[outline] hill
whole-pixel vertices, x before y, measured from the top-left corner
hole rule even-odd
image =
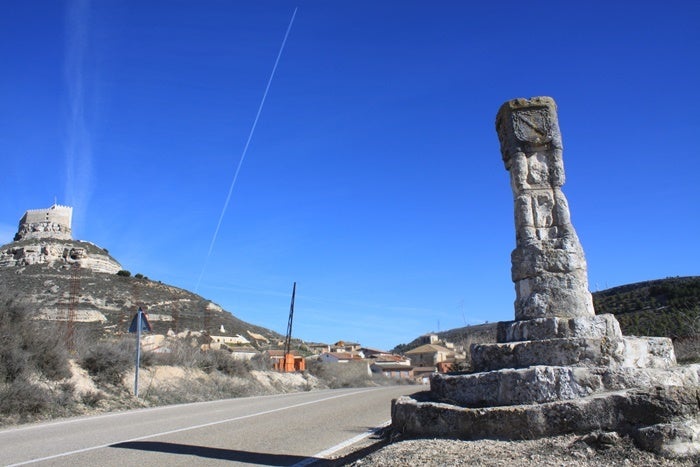
[[[104,273],[81,267],[62,268],[44,264],[33,264],[19,267],[0,268],[0,302],[15,301],[35,310],[39,319],[65,322],[72,300],[75,326],[82,329],[91,330],[99,335],[120,334],[125,332],[137,308],[141,306],[148,314],[155,333],[166,334],[169,330],[177,333],[185,331],[203,331],[216,336],[223,325],[227,335],[241,334],[254,342],[249,333],[259,334],[275,344],[281,337],[278,333],[243,321],[209,300],[185,290],[141,277],[128,277],[124,275]]]
[[[675,277],[629,284],[593,293],[594,304],[597,314],[610,313],[614,314],[620,323],[623,333],[630,335],[663,336],[675,339],[694,336],[700,333],[700,275],[690,277]]]

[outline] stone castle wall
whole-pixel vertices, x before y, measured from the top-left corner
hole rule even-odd
[[[20,221],[18,231],[14,239],[16,241],[34,238],[55,238],[68,240],[72,240],[72,232],[71,228],[72,220],[72,207],[55,204],[48,208],[44,209],[27,210]]]

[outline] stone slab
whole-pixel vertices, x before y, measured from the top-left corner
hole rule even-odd
[[[587,396],[603,389],[603,383],[601,375],[590,371],[586,368],[576,367],[535,366],[523,369],[506,369],[497,371],[460,375],[436,375],[431,378],[432,399],[465,407],[479,407],[502,406],[549,402]]]
[[[629,389],[639,387],[653,387],[666,385],[685,386],[700,386],[700,364],[668,369],[640,368],[601,368],[537,366],[520,369],[505,369],[497,371],[456,375],[435,374],[431,379],[431,397],[435,401],[473,408],[541,403],[585,397],[598,392]]]
[[[622,339],[622,334],[619,324],[615,317],[609,313],[590,317],[561,318],[557,317],[505,322],[498,323],[497,332],[497,342],[502,343],[533,340],[542,340],[556,338],[597,338]]]
[[[633,435],[643,428],[659,424],[681,422],[695,419],[699,414],[700,387],[662,386],[648,389],[634,389],[596,394],[588,397],[538,404],[476,408],[466,408],[454,405],[429,401],[426,393],[402,397],[392,402],[392,427],[406,436],[433,437],[448,437],[468,440],[477,439],[499,439],[506,440],[531,439],[573,433],[589,433],[596,430],[611,431]],[[673,442],[670,437],[659,445]]]
[[[525,368],[538,365],[551,366],[649,367],[654,368],[668,368],[676,363],[672,342],[667,338],[642,338],[624,337],[623,339],[591,338],[568,338],[488,344],[473,344],[471,349],[472,366],[475,372],[491,371],[507,368]]]

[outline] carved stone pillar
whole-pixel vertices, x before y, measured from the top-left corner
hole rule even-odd
[[[565,181],[562,153],[562,143],[554,100],[548,97],[537,97],[530,99],[516,99],[506,102],[498,112],[496,123],[504,164],[509,172],[515,207],[516,246],[512,254],[512,279],[516,287],[515,320],[555,317],[571,317],[594,316],[591,294],[588,289],[587,268],[584,253],[570,219],[568,203],[561,189]]]

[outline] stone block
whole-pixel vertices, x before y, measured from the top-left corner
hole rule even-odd
[[[405,435],[432,436],[447,436],[460,439],[501,439],[506,440],[533,439],[570,433],[589,433],[597,430],[618,432],[624,434],[634,434],[641,428],[661,424],[694,419],[700,411],[698,403],[700,388],[696,386],[686,387],[662,387],[645,390],[630,390],[601,393],[575,399],[536,404],[479,408],[467,408],[449,404],[430,401],[428,395],[403,396],[392,403],[392,427]],[[662,432],[655,443],[660,446],[675,442],[669,437],[665,437]]]
[[[514,369],[463,375],[436,375],[431,378],[431,391],[435,400],[466,407],[477,407],[500,406],[541,403],[587,396],[603,389],[601,376],[580,367],[558,367],[537,366],[524,369]]]
[[[622,367],[649,368],[669,368],[676,365],[675,353],[671,339],[660,337],[635,337],[629,336],[623,338],[624,346],[624,359],[622,363]]]
[[[597,338],[581,338],[577,337],[487,344],[473,344],[470,350],[473,369],[478,372],[498,370],[506,368],[525,368],[538,365],[552,366],[619,367],[650,368],[669,368],[676,364],[675,356],[671,339],[656,337],[652,338],[632,337],[625,337],[621,339]]]
[[[559,318],[557,317],[505,322],[498,323],[497,334],[497,342],[502,343],[533,340],[542,340],[556,338],[598,338],[621,339],[622,335],[619,324],[614,316],[610,314],[604,314],[591,317]]]
[[[472,367],[476,372],[497,370],[508,368],[525,368],[536,365],[555,366],[619,366],[623,359],[624,345],[622,340],[586,338],[560,338],[556,339],[490,344],[472,344],[471,349]]]
[[[641,428],[636,431],[633,435],[636,443],[643,449],[654,452],[669,457],[682,457],[700,454],[700,420],[694,419],[681,422],[663,423]]]
[[[604,387],[608,390],[616,390],[639,387],[644,387],[648,388],[667,385],[668,386],[700,386],[700,364],[678,367],[674,367],[666,369],[652,368],[643,368],[625,367],[613,369],[601,369],[600,375]]]

